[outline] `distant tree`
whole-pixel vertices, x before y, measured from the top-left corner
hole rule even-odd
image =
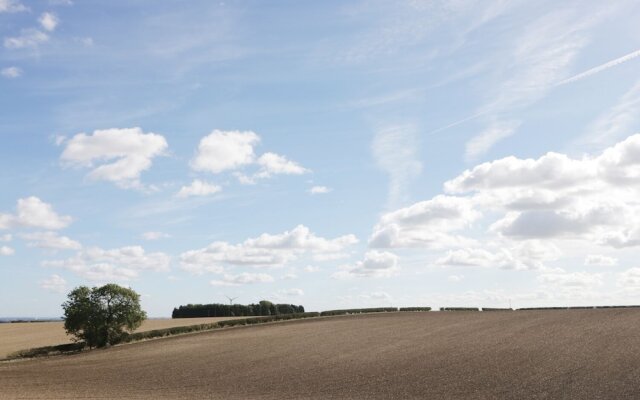
[[[66,333],[75,336],[77,341],[84,340],[89,347],[102,347],[118,343],[127,332],[131,332],[138,328],[146,317],[146,313],[140,308],[140,297],[134,290],[114,284],[108,284],[101,287],[90,288],[82,286],[76,288],[68,294],[68,301],[62,305],[64,311],[65,327]]]

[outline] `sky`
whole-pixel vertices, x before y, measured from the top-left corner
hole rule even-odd
[[[0,316],[57,317],[70,289],[114,282],[135,289],[150,317],[167,317],[178,304],[227,302],[227,295],[244,304],[263,300],[304,305],[307,310],[387,306],[444,306],[509,307],[640,304],[640,68],[640,3],[633,1],[222,1],[159,1],[0,0]]]

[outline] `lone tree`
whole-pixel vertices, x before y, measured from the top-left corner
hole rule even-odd
[[[139,301],[141,297],[134,290],[114,284],[108,284],[101,287],[90,288],[82,286],[76,288],[68,294],[68,301],[63,304],[65,322],[64,326],[67,334],[74,335],[77,341],[84,340],[89,347],[103,347],[117,343],[126,335],[125,331],[131,332],[141,325],[142,321],[146,318],[146,313],[141,309]]]

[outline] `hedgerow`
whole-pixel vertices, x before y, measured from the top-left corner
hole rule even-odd
[[[399,308],[391,307],[387,307],[383,308],[370,308],[352,309],[332,310],[324,311],[319,314],[322,316],[342,315],[351,314],[373,313],[380,312],[397,312]]]
[[[480,311],[480,309],[479,308],[471,307],[442,307],[441,306],[440,311]]]
[[[431,311],[431,307],[402,307],[404,308],[399,308],[399,311],[404,312],[424,312]]]
[[[489,308],[483,307],[482,309],[483,313],[485,311],[515,311],[511,308]]]

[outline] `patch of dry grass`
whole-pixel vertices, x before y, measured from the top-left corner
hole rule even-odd
[[[65,334],[63,322],[35,322],[33,323],[4,323],[0,324],[0,359],[4,358],[8,355],[16,351],[39,347],[58,345],[72,342],[72,337]],[[212,323],[224,320],[236,319],[245,317],[213,317],[207,318],[167,319],[149,319],[144,321],[142,325],[136,332],[140,332],[182,326]]]

